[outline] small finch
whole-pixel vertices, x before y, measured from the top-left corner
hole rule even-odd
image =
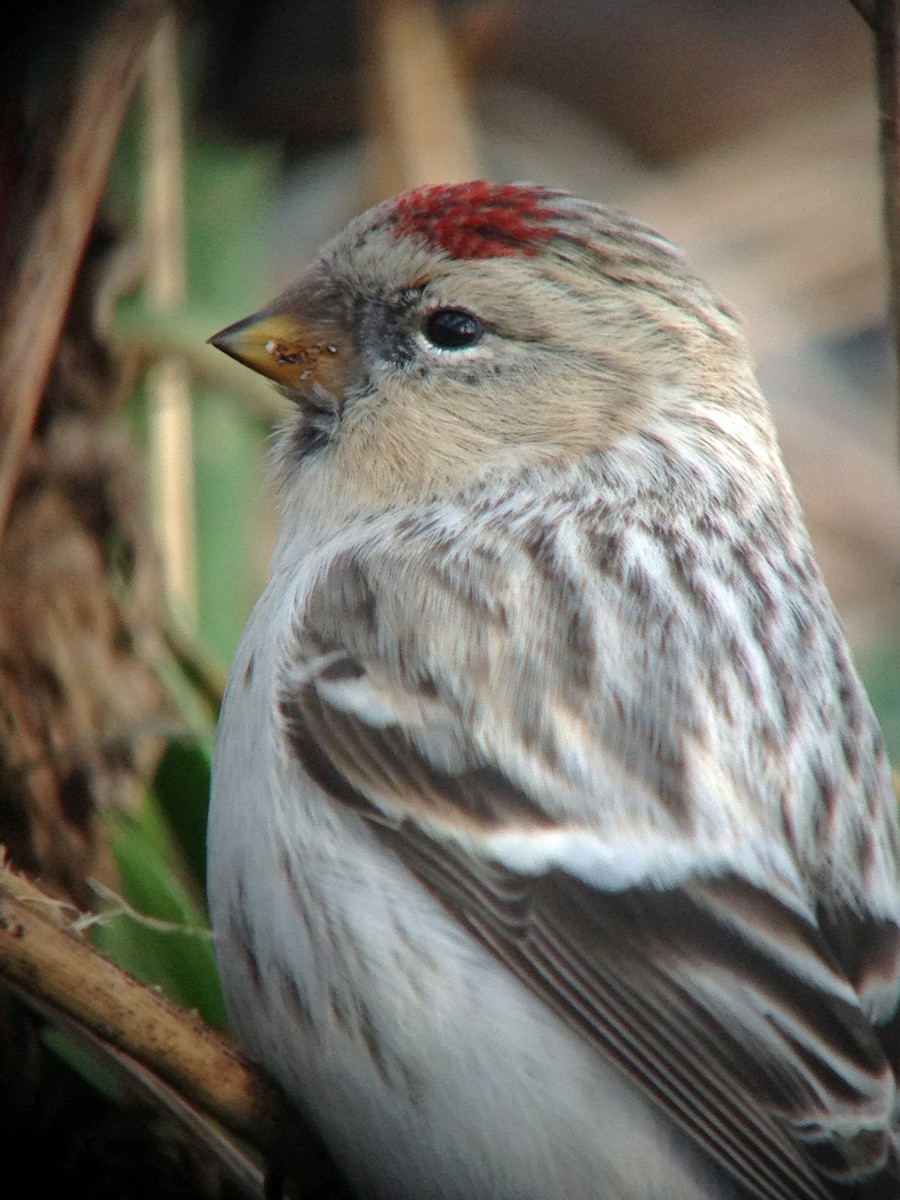
[[[666,240],[633,218],[540,186],[473,183],[415,189],[354,219],[296,284],[265,310],[217,334],[212,343],[277,382],[296,407],[277,449],[281,520],[270,575],[236,654],[217,739],[209,836],[210,915],[230,1018],[241,1043],[308,1115],[360,1197],[411,1200],[898,1200],[900,842],[886,751],[816,564],[738,322]]]

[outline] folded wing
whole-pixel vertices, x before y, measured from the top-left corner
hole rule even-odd
[[[861,1007],[852,975],[863,971],[866,952],[895,972],[899,949],[897,926],[829,901],[827,926],[818,920],[814,906],[776,893],[728,868],[714,874],[686,872],[680,882],[663,887],[644,879],[610,885],[584,865],[602,861],[600,833],[586,820],[572,818],[561,831],[554,801],[521,784],[521,772],[472,737],[465,684],[407,636],[388,642],[377,614],[379,584],[354,563],[338,564],[322,581],[301,615],[296,631],[297,656],[284,670],[280,702],[285,731],[293,754],[310,777],[338,802],[354,810],[464,926],[599,1053],[612,1060],[741,1184],[761,1200],[897,1200],[900,1180],[893,1129],[896,1080],[885,1048],[891,1030],[876,1031]],[[837,926],[853,949],[854,967],[826,935]],[[563,845],[574,851],[570,870]]]

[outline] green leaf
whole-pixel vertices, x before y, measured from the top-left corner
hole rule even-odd
[[[153,792],[192,879],[198,891],[205,889],[206,855],[206,831],[211,765],[210,747],[196,740],[171,741],[159,763],[153,785]]]
[[[211,936],[197,888],[184,881],[191,876],[181,868],[176,842],[169,830],[156,797],[148,793],[137,816],[118,816],[110,820],[110,842],[121,873],[123,898],[132,911],[109,917],[108,912],[95,930],[95,940],[100,949],[136,977],[159,987],[183,1008],[194,1009],[214,1028],[224,1027],[226,1018],[216,969]]]
[[[119,1079],[113,1070],[101,1064],[96,1056],[76,1043],[71,1037],[51,1025],[47,1025],[42,1030],[41,1039],[50,1051],[80,1077],[97,1091],[113,1102],[120,1102],[123,1097],[123,1089]]]

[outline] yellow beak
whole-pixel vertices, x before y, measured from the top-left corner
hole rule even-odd
[[[315,381],[338,398],[342,396],[348,347],[344,344],[346,339],[320,339],[289,312],[265,309],[229,326],[208,339],[209,343],[248,367],[288,388],[301,388]]]

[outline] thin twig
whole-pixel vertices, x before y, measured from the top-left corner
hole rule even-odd
[[[114,7],[78,64],[68,120],[60,133],[51,182],[41,209],[35,219],[4,310],[7,324],[0,334],[0,537],[5,527],[23,459],[57,347],[68,303],[103,189],[128,102],[138,83],[147,46],[166,6],[159,0],[132,0]]]
[[[160,933],[196,938],[211,941],[213,936],[210,928],[200,925],[190,925],[180,922],[155,918],[134,908],[121,894],[110,888],[97,879],[89,878],[86,881],[91,890],[108,906],[98,913],[86,913],[79,917],[72,925],[73,932],[80,932],[84,929],[104,926],[126,917],[142,928]]]

